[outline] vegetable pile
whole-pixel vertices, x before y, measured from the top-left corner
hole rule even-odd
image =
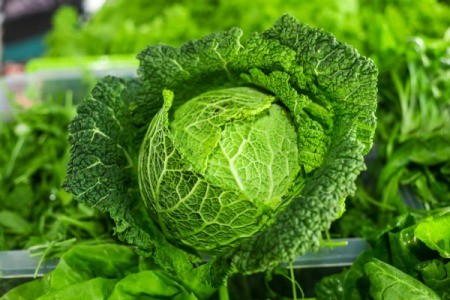
[[[27,215],[22,205],[13,217],[25,219],[28,225],[16,231],[23,222],[8,222],[3,229],[6,249],[43,244],[57,250],[73,244],[73,240],[104,240],[105,213],[113,218],[116,236],[131,247],[120,245],[76,246],[62,256],[59,270],[7,294],[5,299],[65,296],[82,289],[103,298],[126,297],[213,298],[227,299],[227,295],[240,299],[297,298],[297,292],[320,299],[383,299],[401,296],[448,300],[449,273],[450,139],[450,6],[444,1],[385,0],[305,1],[276,0],[238,1],[125,1],[111,1],[86,21],[69,8],[62,8],[54,19],[54,30],[47,36],[48,56],[122,54],[139,54],[140,65],[137,79],[104,78],[82,104],[70,127],[71,159],[64,187],[79,200],[59,189],[56,201],[47,202],[48,184],[37,184],[36,178],[49,178],[50,165],[45,164],[43,176],[36,172],[28,188],[38,195],[33,203],[51,205],[50,213]],[[352,267],[335,270],[337,274],[323,277],[323,269],[330,275],[334,268],[287,270],[276,262],[292,260],[293,256],[329,244],[328,238],[364,237],[373,248],[361,254]],[[23,185],[19,158],[6,182],[6,199],[24,199],[8,195],[16,184]],[[286,16],[273,23],[276,17],[286,12],[307,24],[333,32],[339,42],[327,33],[306,26]],[[98,253],[105,253],[111,267],[103,274],[105,263]],[[41,220],[52,221],[57,214],[55,226],[39,226]],[[4,156],[6,164],[16,142],[12,142]],[[58,168],[63,171],[68,158],[66,150]],[[61,183],[66,172],[60,172],[52,187]],[[63,135],[72,112],[58,130]],[[144,289],[155,281],[161,289]],[[308,279],[316,277],[324,278],[317,284]],[[28,160],[35,159],[31,145]],[[9,214],[16,206],[7,203]],[[376,105],[377,127],[374,134]],[[71,281],[64,278],[76,273]],[[222,288],[228,277],[228,288]]]
[[[34,103],[29,109],[17,105],[13,106],[13,113],[0,122],[0,250],[15,250],[33,247],[37,250],[59,252],[58,248],[66,249],[76,238],[80,241],[95,240],[111,240],[111,225],[107,218],[94,209],[85,206],[73,200],[73,196],[66,192],[60,187],[66,175],[66,169],[69,156],[67,127],[76,113],[76,108],[68,96],[66,103],[62,103],[49,99],[43,103]]]
[[[450,210],[446,208],[435,213],[431,216],[427,217],[411,214],[405,214],[395,219],[385,228],[372,234],[369,238],[373,247],[360,255],[350,268],[332,276],[324,277],[315,287],[315,294],[318,299],[368,299],[368,293],[374,299],[450,299],[450,278],[449,274],[450,266]]]

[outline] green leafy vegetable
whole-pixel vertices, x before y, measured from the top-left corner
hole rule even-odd
[[[388,299],[422,299],[430,300],[434,299],[438,300],[441,298],[430,289],[419,281],[402,272],[394,267],[379,260],[374,259],[365,265],[365,270],[371,282],[370,294],[375,300]]]
[[[439,259],[434,259],[436,260],[427,261],[417,266],[417,270],[423,279],[423,282],[437,293],[439,294],[442,299],[450,299],[450,292],[448,287],[450,286],[450,262],[445,263]]]
[[[376,299],[404,298],[409,299],[449,299],[448,286],[449,282],[448,269],[450,265],[447,257],[441,255],[436,244],[445,246],[450,239],[444,235],[448,232],[445,222],[448,215],[448,209],[442,209],[429,216],[406,214],[395,219],[385,228],[372,234],[372,249],[365,251],[360,255],[349,269],[329,277],[324,277],[316,286],[317,299],[367,299],[367,292],[370,288],[370,295]],[[329,282],[335,282],[338,287],[330,288]],[[431,227],[435,232],[429,235]],[[432,242],[428,241],[430,237]]]
[[[213,286],[220,285],[229,273],[235,271],[247,273],[267,269],[282,261],[291,261],[296,255],[318,248],[322,233],[341,212],[343,200],[355,191],[354,181],[364,167],[363,156],[371,147],[375,124],[377,70],[371,61],[359,55],[355,49],[339,42],[330,34],[305,26],[286,14],[272,28],[241,42],[242,31],[236,28],[192,41],[178,48],[161,44],[148,47],[139,54],[140,65],[137,79],[127,80],[109,77],[101,81],[78,109],[78,114],[70,125],[71,155],[64,187],[82,203],[110,213],[116,224],[116,231],[121,239],[135,245],[141,255],[153,255],[156,263],[187,285],[196,277]],[[201,265],[201,254],[212,255],[209,263]]]
[[[11,113],[0,120],[0,250],[16,250],[33,247],[55,246],[62,241],[75,239],[82,240],[91,240],[110,239],[111,224],[106,217],[95,210],[73,200],[73,196],[67,193],[60,187],[65,176],[69,153],[67,138],[68,134],[67,130],[69,123],[76,113],[76,109],[69,96],[64,103],[49,99],[44,102],[34,103],[31,107],[26,108],[15,105]]]
[[[194,295],[188,292],[173,278],[155,268],[151,261],[142,261],[131,247],[115,244],[101,244],[93,246],[79,245],[73,247],[62,255],[55,270],[41,278],[13,289],[1,297],[0,300],[25,299],[91,299],[134,299],[138,298],[153,299],[197,299]]]
[[[432,216],[428,218],[421,221],[417,226],[414,231],[414,235],[423,242],[430,248],[438,251],[441,256],[446,258],[450,258],[450,211],[447,210],[440,215],[436,216]]]
[[[389,72],[380,74],[380,103],[378,113],[378,123],[373,150],[367,159],[368,171],[358,179],[356,195],[347,201],[347,213],[333,225],[333,234],[340,236],[365,236],[364,231],[376,228],[385,228],[393,218],[412,211],[423,210],[432,210],[448,207],[450,203],[450,177],[448,176],[450,135],[450,81],[446,80],[449,73],[449,57],[450,40],[445,32],[441,32],[442,36],[435,38],[421,36],[407,37],[398,47],[405,59],[403,63]]]

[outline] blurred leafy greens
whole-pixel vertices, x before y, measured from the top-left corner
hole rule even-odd
[[[66,173],[66,167],[68,156],[67,126],[75,114],[75,107],[69,94],[65,103],[50,100],[33,104],[30,108],[25,108],[19,105],[13,105],[12,114],[0,120],[0,188],[0,250],[22,249],[31,247],[37,251],[50,247],[53,252],[59,252],[65,249],[71,244],[62,241],[85,240],[111,239],[110,235],[112,231],[108,219],[96,211],[73,201],[73,197],[62,190],[61,185]]]
[[[450,209],[443,209],[429,216],[406,214],[392,220],[390,224],[382,230],[373,232],[371,238],[373,248],[362,253],[351,267],[339,274],[323,278],[316,288],[317,299],[397,299],[399,294],[406,298],[410,298],[413,294],[415,299],[450,299],[450,294],[448,288],[450,277],[448,271],[450,267],[450,262],[448,252],[450,245],[448,234],[450,230]],[[367,292],[370,288],[371,298],[367,298]]]

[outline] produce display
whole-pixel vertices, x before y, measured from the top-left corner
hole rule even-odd
[[[73,200],[73,196],[64,191],[61,186],[65,176],[69,154],[67,128],[76,113],[76,108],[69,95],[64,103],[57,102],[49,99],[43,103],[36,103],[27,109],[17,105],[13,107],[12,115],[0,123],[0,142],[2,146],[0,152],[0,250],[10,250],[34,247],[45,249],[47,245],[54,251],[70,243],[71,239],[85,240],[94,239],[100,239],[111,240],[112,229],[106,217],[102,216],[99,212]]]
[[[29,249],[43,260],[59,257],[55,271],[10,290],[1,299],[141,299],[304,299],[450,299],[450,44],[450,5],[439,1],[367,1],[359,0],[314,2],[282,1],[174,1],[116,1],[108,1],[98,13],[83,21],[72,8],[64,7],[54,16],[54,28],[47,36],[47,56],[138,55],[137,78],[102,77],[82,103],[47,99],[28,108],[14,106],[13,115],[3,118],[0,128],[0,250]],[[292,268],[294,258],[324,247],[340,247],[332,239],[363,238],[371,244],[348,268],[329,268],[311,283],[312,270]]]

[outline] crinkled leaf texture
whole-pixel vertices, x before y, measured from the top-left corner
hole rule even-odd
[[[355,49],[336,40],[332,35],[300,23],[286,14],[276,22],[273,27],[261,34],[255,34],[245,42],[240,42],[241,30],[236,28],[192,41],[179,48],[163,45],[150,46],[138,55],[140,62],[137,79],[128,81],[109,77],[101,81],[79,109],[78,115],[70,126],[71,153],[67,176],[64,186],[82,202],[108,212],[117,223],[116,231],[122,239],[135,245],[142,254],[153,254],[157,263],[167,270],[184,275],[195,260],[195,251],[168,241],[145,209],[139,194],[137,165],[139,148],[151,121],[163,105],[163,90],[171,92],[173,110],[179,107],[186,101],[209,91],[238,87],[255,87],[275,97],[280,104],[288,110],[295,126],[298,139],[299,180],[293,185],[286,204],[268,228],[262,229],[230,250],[215,257],[207,264],[196,270],[205,279],[218,285],[230,269],[248,273],[266,269],[281,261],[293,260],[294,256],[318,248],[322,230],[327,230],[341,209],[342,200],[355,191],[355,179],[364,168],[363,157],[370,149],[375,128],[376,86],[377,71],[372,61],[359,55]],[[183,216],[177,216],[174,222],[182,221]]]
[[[69,126],[69,141],[72,145],[66,180],[63,185],[65,189],[76,195],[76,200],[109,213],[116,223],[115,230],[120,239],[136,246],[137,253],[145,256],[152,255],[155,261],[171,274],[176,274],[181,281],[190,282],[191,289],[195,291],[197,295],[202,295],[207,288],[198,286],[194,278],[200,276],[193,274],[193,264],[197,258],[167,242],[165,238],[149,217],[141,200],[137,179],[137,160],[140,144],[135,140],[139,138],[131,113],[135,98],[140,85],[135,79],[127,80],[111,77],[106,77],[95,87],[92,93],[79,108],[77,115]],[[225,276],[220,272],[217,276],[218,283]],[[202,272],[202,268],[198,268],[196,272]]]
[[[244,87],[212,91],[190,101],[174,113],[183,115],[181,119],[169,120],[169,114],[174,95],[166,89],[163,109],[153,118],[140,152],[139,167],[140,189],[147,207],[167,238],[189,246],[200,252],[215,254],[226,252],[238,245],[244,239],[252,236],[264,228],[283,201],[299,172],[296,131],[287,113],[281,106],[272,103],[275,97],[269,97],[254,89]],[[268,102],[263,99],[270,98]]]

